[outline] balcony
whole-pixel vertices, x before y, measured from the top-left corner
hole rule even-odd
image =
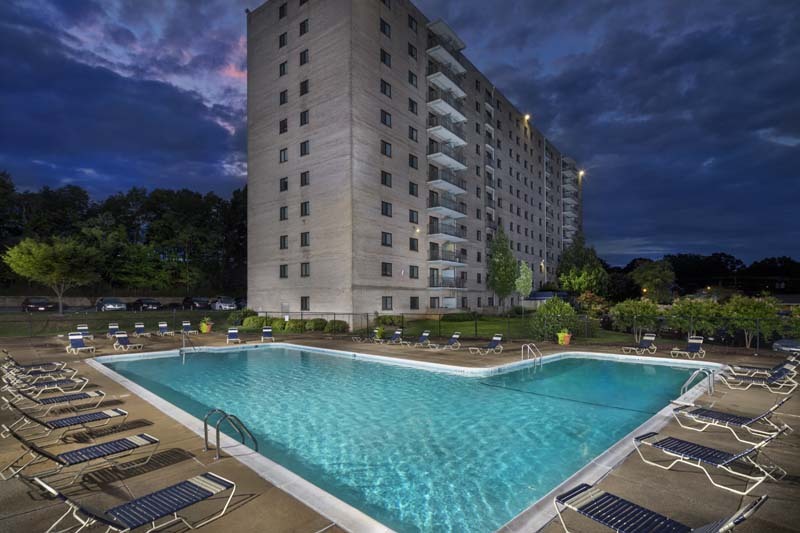
[[[578,203],[578,195],[576,194],[564,194],[563,200],[564,204],[571,205],[577,205]]]
[[[427,103],[430,110],[437,114],[449,116],[452,121],[459,123],[467,120],[464,114],[464,109],[463,105],[452,93],[431,87],[428,91]]]
[[[485,157],[485,164],[487,168],[488,166],[490,170],[494,170],[495,166],[495,158],[491,155],[487,153]]]
[[[444,116],[439,116],[433,115],[428,117],[427,126],[427,130],[429,137],[441,143],[445,143],[455,146],[462,146],[468,143],[464,140],[465,135],[463,127]]]
[[[577,231],[577,227],[570,221],[565,221],[563,225],[564,232],[568,232],[573,233]]]
[[[428,185],[435,189],[448,192],[452,194],[461,194],[466,192],[466,181],[462,178],[457,177],[453,172],[447,169],[435,167],[429,167],[428,174]]]
[[[445,167],[454,171],[466,170],[466,160],[462,150],[442,143],[433,142],[429,142],[427,153],[427,160],[441,167]]]
[[[458,74],[464,74],[466,70],[461,63],[461,54],[453,43],[447,39],[434,35],[430,35],[428,41],[427,50],[427,54],[441,64],[447,65],[451,69]]]
[[[491,189],[493,190],[493,192],[496,187],[496,182],[493,178],[488,175],[487,176],[485,182],[485,186],[487,189]]]
[[[452,218],[455,219],[466,217],[466,206],[461,204],[457,200],[443,196],[433,196],[428,198],[427,208],[429,213]]]
[[[453,224],[439,223],[432,223],[428,225],[429,240],[449,242],[463,242],[467,240],[465,230]]]
[[[440,89],[445,91],[449,91],[454,94],[457,98],[464,98],[466,94],[463,89],[463,76],[454,72],[448,67],[442,64],[430,61],[427,68],[427,80]]]
[[[577,179],[565,178],[563,181],[563,187],[564,191],[577,192],[578,190],[578,183]]]
[[[450,266],[463,266],[466,261],[466,257],[454,251],[444,250],[429,250],[428,258],[428,262],[434,264],[438,264]]]
[[[488,209],[494,209],[496,208],[496,204],[495,200],[491,197],[487,197],[485,201],[485,207]]]
[[[434,289],[462,289],[466,288],[466,284],[465,280],[458,278],[429,277],[429,282],[428,287]]]
[[[497,231],[498,227],[498,224],[494,221],[490,219],[486,219],[486,228],[495,231]]]

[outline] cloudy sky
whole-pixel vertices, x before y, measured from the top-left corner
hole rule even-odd
[[[659,256],[664,253],[729,251],[747,261],[770,255],[800,255],[800,2],[788,1],[642,0],[494,0],[488,10],[485,0],[418,0],[418,5],[432,18],[443,17],[469,45],[465,52],[555,143],[579,159],[588,172],[585,191],[585,230],[590,241],[606,259],[618,265],[638,256]],[[11,172],[19,188],[80,184],[96,198],[133,186],[186,187],[225,194],[246,183],[245,79],[245,7],[257,7],[259,0],[4,0],[0,6],[0,168]]]

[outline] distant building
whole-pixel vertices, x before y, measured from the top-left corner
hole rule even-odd
[[[462,308],[490,310],[500,304],[487,288],[487,247],[500,226],[510,238],[515,257],[532,265],[535,288],[553,279],[560,254],[580,226],[580,186],[576,163],[564,155],[532,125],[533,118],[516,108],[461,52],[466,46],[443,21],[431,22],[408,0],[273,0],[248,13],[248,300],[251,307],[267,311],[354,312],[431,312]]]

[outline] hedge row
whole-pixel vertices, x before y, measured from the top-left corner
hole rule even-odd
[[[290,319],[288,322],[281,318],[276,318],[253,316],[249,316],[244,319],[240,329],[243,331],[260,331],[264,326],[271,326],[274,332],[284,331],[288,333],[300,333],[313,331],[331,333],[346,333],[349,329],[349,323],[339,320],[333,320],[329,321],[321,318],[309,319]]]

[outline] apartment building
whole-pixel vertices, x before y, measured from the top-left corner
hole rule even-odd
[[[534,125],[530,114],[515,107],[464,55],[465,44],[443,21],[430,21],[409,0],[271,0],[248,14],[248,301],[253,308],[269,311],[425,313],[468,308],[489,312],[501,304],[487,287],[487,252],[493,238],[502,227],[518,260],[532,265],[535,288],[553,279],[560,254],[581,221],[565,214],[576,212],[574,190],[565,188],[564,170],[578,169]]]

